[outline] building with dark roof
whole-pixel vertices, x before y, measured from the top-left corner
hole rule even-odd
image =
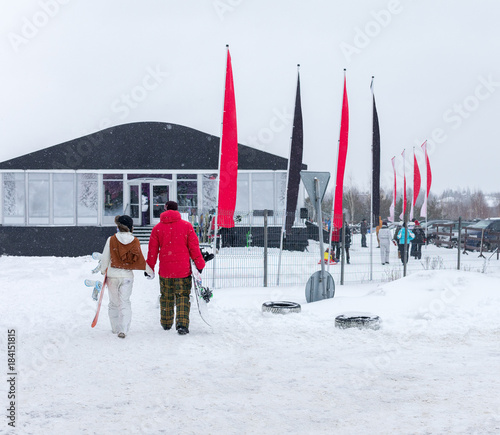
[[[0,174],[2,185],[0,215],[0,253],[12,255],[54,255],[63,256],[86,255],[102,248],[105,238],[115,231],[114,216],[126,213],[133,218],[135,228],[150,227],[159,221],[159,217],[167,200],[177,201],[183,217],[199,228],[200,236],[208,214],[216,205],[218,163],[220,142],[218,137],[184,126],[158,122],[137,122],[113,127],[0,163]],[[238,186],[236,210],[238,226],[262,226],[262,210],[270,210],[271,225],[280,226],[286,187],[287,159],[239,143]],[[303,205],[303,193],[299,198],[299,208]]]

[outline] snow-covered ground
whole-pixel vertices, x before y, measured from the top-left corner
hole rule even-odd
[[[0,393],[5,416],[9,407],[7,343],[9,330],[16,330],[16,432],[20,434],[105,434],[117,433],[186,434],[362,434],[499,434],[500,426],[500,273],[484,274],[470,271],[422,270],[396,281],[339,286],[333,299],[306,304],[304,286],[232,288],[217,289],[209,305],[212,329],[202,322],[196,311],[192,309],[190,335],[184,336],[160,328],[157,301],[159,285],[137,273],[132,297],[133,319],[129,335],[123,341],[111,333],[105,304],[96,328],[90,327],[95,305],[84,282],[96,262],[89,258],[0,257],[0,277],[1,359],[5,374]],[[335,329],[335,316],[352,311],[372,312],[382,318],[380,330]],[[262,302],[285,300],[301,303],[302,313],[284,315],[262,314]],[[0,426],[0,433],[11,433],[6,416]]]

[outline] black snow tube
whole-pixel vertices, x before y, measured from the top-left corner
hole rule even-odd
[[[337,316],[335,319],[335,326],[342,329],[353,328],[366,329],[370,329],[379,330],[381,321],[379,316],[369,313],[347,313]]]
[[[300,304],[292,302],[284,301],[271,301],[263,303],[262,308],[262,312],[269,312],[275,314],[301,313],[301,308]]]

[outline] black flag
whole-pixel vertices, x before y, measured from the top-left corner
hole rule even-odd
[[[375,100],[372,87],[373,102],[373,111],[372,154],[373,165],[372,172],[372,206],[374,219],[378,227],[379,224],[380,212],[380,135],[378,118]],[[372,79],[372,85],[373,87],[373,77]]]
[[[300,173],[302,165],[303,149],[303,127],[300,92],[300,78],[298,72],[296,97],[290,154],[288,174],[286,205],[286,213],[285,230],[289,231],[291,228],[295,219],[295,213],[297,205],[300,181]]]

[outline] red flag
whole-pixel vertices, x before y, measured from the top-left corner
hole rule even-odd
[[[426,164],[426,183],[427,185],[426,194],[424,198],[424,203],[421,210],[421,216],[426,217],[427,217],[427,200],[429,195],[432,179],[431,169],[429,160],[427,152],[427,145],[426,140],[422,145],[424,152]]]
[[[225,87],[223,120],[220,150],[219,179],[217,222],[218,227],[231,228],[235,226],[234,221],[234,214],[236,203],[238,166],[238,152],[237,125],[235,101],[233,78],[230,53],[228,47],[227,52],[227,63]]]
[[[337,169],[335,191],[335,198],[333,216],[333,228],[337,229],[342,227],[343,215],[343,183],[346,161],[348,145],[349,119],[348,100],[347,95],[345,70],[344,72],[344,84],[343,99],[340,130],[339,147]]]
[[[413,190],[413,199],[411,207],[410,216],[410,220],[414,219],[413,218],[413,214],[415,205],[419,194],[421,183],[421,178],[418,164],[415,153],[415,149],[414,152],[414,169]]]
[[[403,190],[403,210],[400,216],[400,219],[404,220],[404,218],[406,211],[407,201],[406,182],[405,162],[405,149],[402,153],[403,159],[403,171],[404,175]]]

